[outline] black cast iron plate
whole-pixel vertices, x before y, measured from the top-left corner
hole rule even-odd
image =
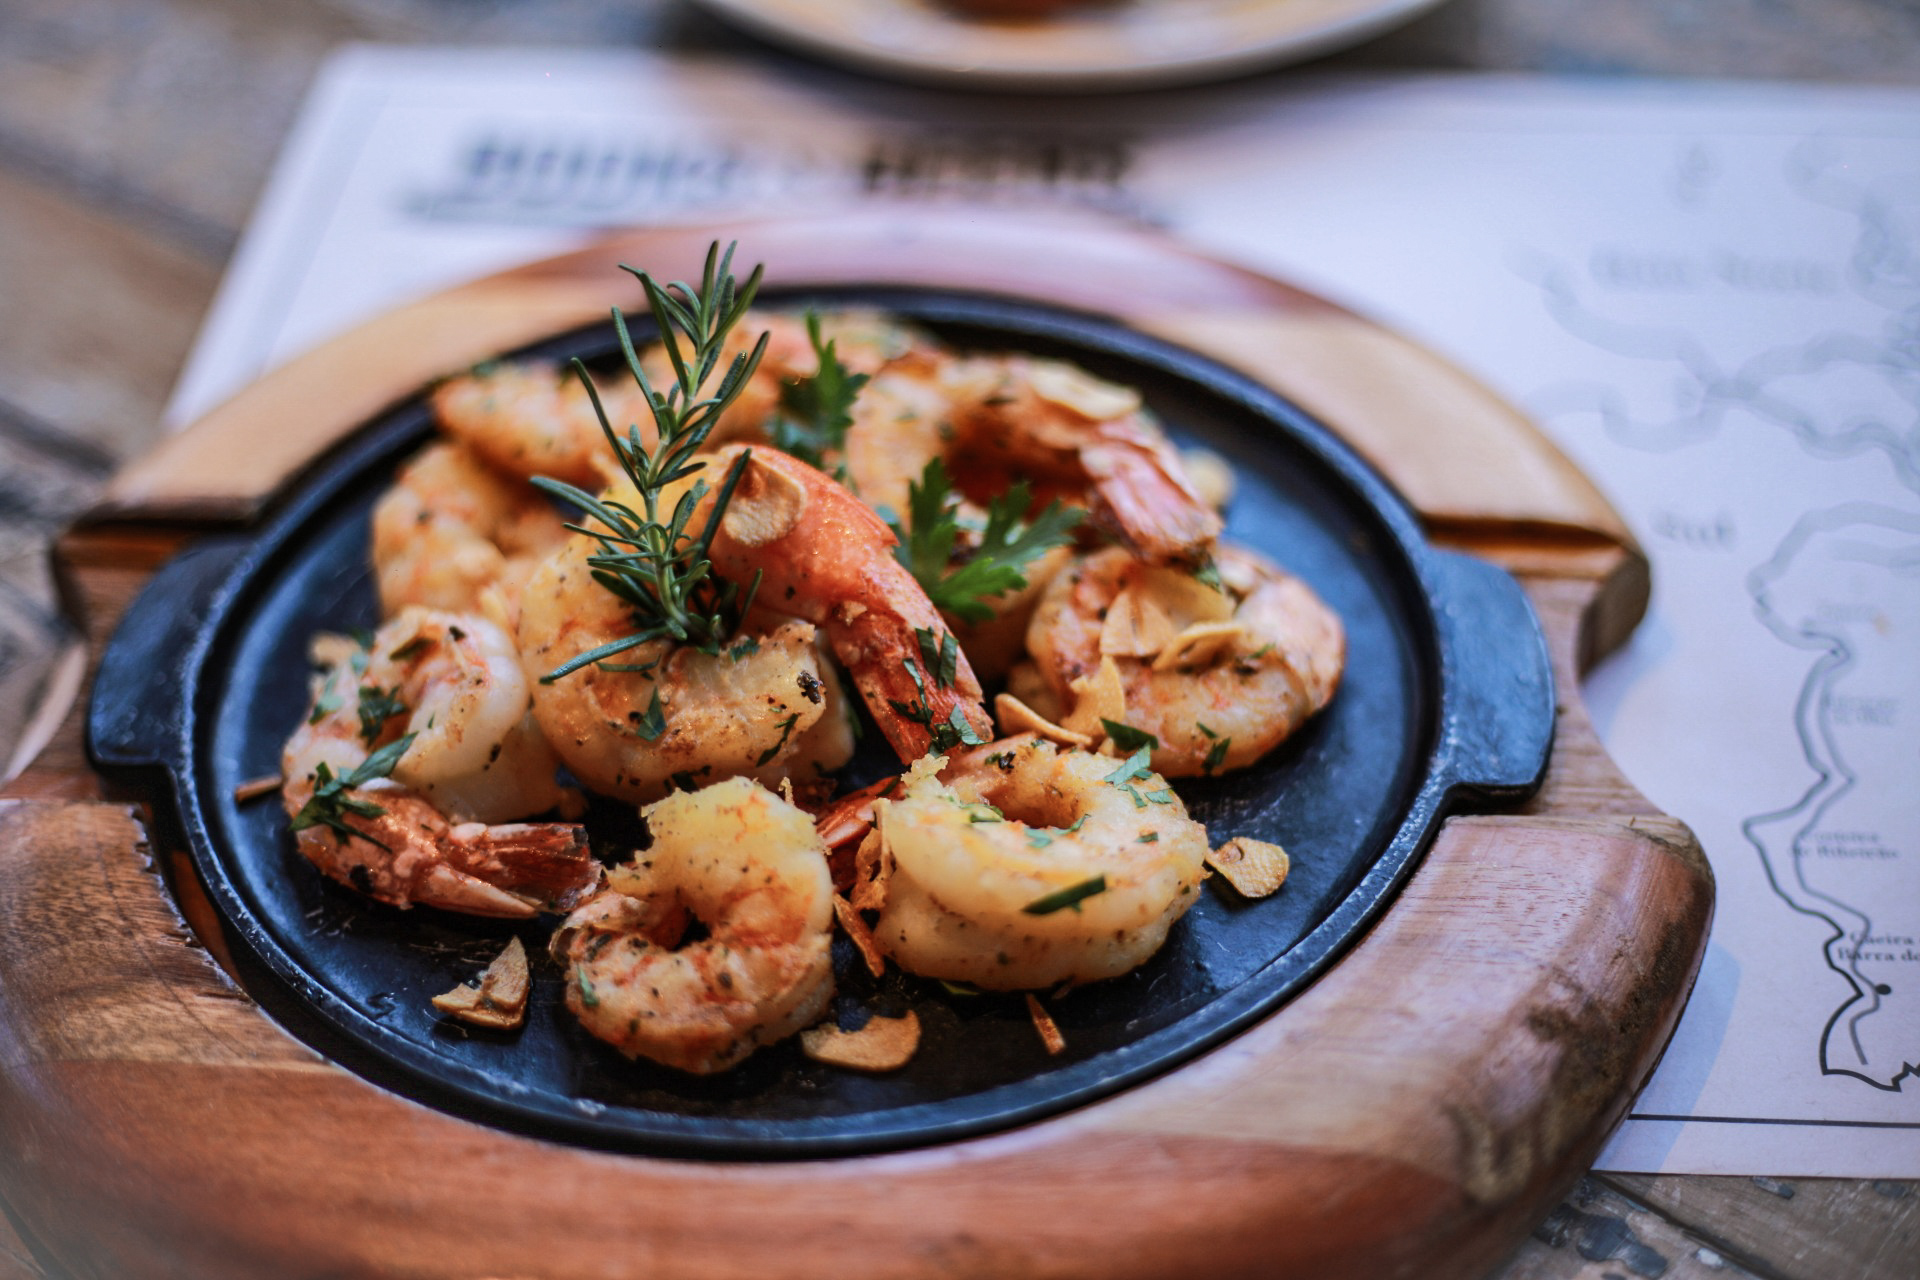
[[[277,797],[236,804],[236,785],[277,770],[281,745],[307,706],[307,643],[314,633],[377,624],[368,560],[368,511],[397,465],[426,439],[431,422],[419,397],[386,411],[310,471],[255,534],[207,543],[165,568],[125,619],[104,660],[89,720],[94,757],[104,768],[165,768],[197,866],[235,942],[249,988],[278,1020],[340,1062],[432,1106],[560,1140],[667,1154],[768,1159],[870,1151],[949,1139],[1055,1113],[1170,1068],[1277,1007],[1335,957],[1388,901],[1449,808],[1519,796],[1538,784],[1552,735],[1553,696],[1540,629],[1513,580],[1489,565],[1426,547],[1402,501],[1324,428],[1264,388],[1215,364],[1109,321],[1022,301],[926,291],[850,289],[771,301],[885,305],[964,347],[1055,354],[1140,389],[1179,441],[1206,445],[1231,460],[1238,485],[1227,536],[1262,550],[1308,581],[1341,615],[1350,639],[1346,678],[1331,707],[1253,769],[1178,786],[1216,844],[1238,834],[1277,841],[1293,853],[1292,876],[1278,895],[1250,903],[1214,879],[1156,957],[1130,975],[1047,1000],[1068,1048],[1048,1057],[1018,996],[960,994],[896,973],[872,981],[843,937],[836,942],[837,1014],[849,1026],[873,1012],[917,1011],[925,1029],[920,1052],[903,1071],[875,1077],[807,1061],[790,1040],[717,1077],[695,1078],[620,1056],[585,1034],[563,1008],[559,969],[543,955],[551,920],[518,926],[374,904],[323,878],[296,854]],[[512,1035],[478,1031],[436,1016],[428,997],[471,977],[516,932],[536,961],[527,1026]],[[610,325],[541,342],[524,354],[616,360]],[[629,816],[607,803],[591,818],[600,846],[616,855]],[[853,783],[899,766],[870,748],[848,771]]]

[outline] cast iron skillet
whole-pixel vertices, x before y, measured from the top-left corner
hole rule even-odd
[[[1261,549],[1307,580],[1343,617],[1351,644],[1345,681],[1331,707],[1255,768],[1179,788],[1216,843],[1238,834],[1279,841],[1294,854],[1292,877],[1275,897],[1248,903],[1216,878],[1152,960],[1131,975],[1047,1000],[1068,1048],[1047,1056],[1018,997],[962,994],[894,972],[872,981],[843,938],[836,940],[837,1013],[844,1025],[913,1007],[924,1023],[922,1049],[902,1072],[875,1077],[812,1063],[789,1040],[721,1076],[697,1079],[622,1057],[585,1034],[562,1007],[560,970],[543,954],[551,920],[518,925],[377,905],[323,878],[295,853],[277,796],[237,804],[235,785],[277,771],[279,748],[306,707],[309,637],[377,623],[367,552],[369,508],[396,468],[430,433],[429,413],[419,395],[381,414],[304,476],[253,534],[207,540],[162,569],[131,608],[103,657],[88,719],[92,754],[103,769],[162,772],[197,869],[222,916],[249,991],[283,1025],[344,1065],[432,1106],[552,1139],[661,1154],[757,1159],[866,1152],[952,1139],[1060,1112],[1171,1068],[1277,1008],[1345,948],[1389,901],[1449,809],[1518,799],[1539,785],[1551,739],[1554,703],[1543,636],[1517,584],[1494,566],[1427,547],[1402,499],[1317,422],[1259,385],[1214,363],[1106,320],[1025,301],[935,291],[851,288],[767,301],[884,305],[964,347],[1057,354],[1140,389],[1179,441],[1202,443],[1230,458],[1238,480],[1228,536]],[[439,1019],[428,997],[469,978],[516,932],[535,958],[536,984],[525,1029],[507,1035]],[[551,338],[522,354],[617,360],[610,325]],[[607,803],[590,817],[602,857],[624,857],[632,816]],[[848,774],[855,783],[897,767],[874,734]]]

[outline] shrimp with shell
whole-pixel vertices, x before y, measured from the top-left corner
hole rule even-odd
[[[651,840],[632,860],[608,871],[604,889],[569,915],[554,935],[551,952],[567,970],[566,1003],[588,1031],[630,1057],[641,1056],[688,1073],[705,1074],[728,1069],[760,1047],[792,1034],[820,1019],[834,990],[830,943],[834,910],[825,849],[807,814],[743,777],[694,791],[674,793],[642,810]],[[694,920],[705,928],[697,942],[684,940]]]
[[[821,471],[776,450],[733,445],[713,455],[716,467],[738,467],[739,480],[714,526],[708,549],[716,572],[735,581],[757,580],[765,607],[788,611],[819,626],[888,740],[903,761],[914,761],[933,747],[988,740],[993,731],[973,669],[924,590],[892,553],[898,539],[873,510]]]
[[[1009,686],[1068,729],[1099,738],[1106,719],[1154,736],[1151,767],[1168,777],[1197,776],[1246,767],[1275,747],[1331,701],[1344,669],[1346,642],[1340,619],[1304,582],[1248,550],[1223,546],[1216,551],[1217,586],[1186,571],[1147,565],[1118,547],[1087,555],[1055,578],[1038,605],[1026,638],[1033,667],[1016,672]]]
[[[557,806],[567,797],[555,779],[557,761],[527,713],[527,689],[510,639],[486,618],[409,607],[374,633],[368,646],[338,635],[317,637],[313,652],[319,667],[311,708],[282,751],[283,797],[299,852],[329,877],[396,908],[422,904],[477,915],[516,918],[570,908],[599,878],[583,829],[574,824],[512,822]]]
[[[568,767],[596,791],[640,801],[728,777],[817,777],[843,765],[852,753],[852,719],[822,645],[839,659],[903,761],[917,758],[934,742],[985,741],[991,731],[978,682],[924,592],[892,555],[893,535],[872,511],[820,471],[767,447],[730,446],[707,458],[707,466],[733,476],[723,508],[716,492],[702,491],[687,526],[705,531],[704,551],[720,579],[756,585],[753,604],[740,629],[710,650],[665,639],[650,640],[604,660],[581,662],[633,632],[632,609],[596,577],[593,561],[604,551],[597,534],[579,534],[534,574],[522,608],[518,639],[533,691],[533,713]],[[617,484],[602,499],[630,508],[636,497]]]

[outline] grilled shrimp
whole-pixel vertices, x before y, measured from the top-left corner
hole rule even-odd
[[[506,822],[551,808],[563,798],[554,776],[557,764],[527,712],[527,690],[510,640],[485,618],[410,607],[376,632],[368,649],[337,635],[316,639],[313,655],[320,666],[311,711],[282,752],[283,796],[300,852],[330,877],[392,906],[428,905],[480,915],[527,918],[542,909],[568,909],[599,875],[582,830],[571,824]]]
[[[922,588],[892,554],[896,537],[870,508],[820,471],[776,450],[733,446],[720,450],[711,461],[722,472],[744,451],[750,455],[709,547],[712,561],[720,576],[742,584],[760,574],[759,600],[819,625],[892,746],[904,762],[920,758],[934,742],[984,741],[992,735],[978,680]],[[693,521],[703,527],[710,504]]]
[[[431,406],[442,430],[502,474],[525,479],[545,475],[591,489],[603,480],[610,458],[602,426],[584,386],[572,369],[541,361],[487,364],[443,382],[431,395]],[[638,426],[650,446],[655,427],[644,396],[637,386],[625,381],[596,388],[614,430],[624,435],[629,426]]]
[[[1245,549],[1220,547],[1216,562],[1224,590],[1216,590],[1183,571],[1147,566],[1117,547],[1093,553],[1054,579],[1035,612],[1026,640],[1035,668],[1009,681],[1017,689],[1039,685],[1040,710],[1072,728],[1099,736],[1099,718],[1121,721],[1158,738],[1151,766],[1168,777],[1191,776],[1245,767],[1273,748],[1331,700],[1345,661],[1345,634],[1338,618],[1303,582]]]
[[[459,612],[475,611],[490,588],[499,590],[509,618],[515,611],[527,577],[567,536],[559,515],[540,493],[526,485],[497,474],[460,444],[441,442],[429,446],[402,467],[393,487],[375,505],[372,522],[372,556],[384,616],[392,616],[409,604]]]
[[[1021,734],[955,757],[938,777],[917,769],[908,776],[902,797],[875,804],[878,825],[891,865],[873,938],[897,963],[913,973],[1003,990],[1087,982],[1123,974],[1151,957],[1195,898],[1209,846],[1204,828],[1189,817],[1182,802],[1138,757],[1123,762]]]
[[[1040,497],[1061,496],[1085,502],[1091,518],[1143,560],[1158,564],[1200,564],[1223,528],[1221,518],[1190,481],[1180,457],[1132,389],[1099,380],[1067,362],[1012,355],[960,360],[941,376],[952,390],[950,466],[962,488],[979,501],[981,490],[994,491],[1019,478],[1030,479]]]
[[[594,579],[588,559],[600,551],[593,539],[577,534],[532,576],[522,607],[518,635],[524,670],[532,685],[533,715],[568,768],[592,790],[638,803],[657,799],[673,786],[685,789],[731,776],[766,779],[823,774],[844,764],[853,750],[852,721],[837,679],[810,622],[755,611],[739,634],[714,655],[667,640],[656,640],[546,682],[540,678],[582,654],[633,632],[633,622],[626,603]]]
[[[824,848],[806,814],[747,779],[736,778],[693,792],[677,792],[643,810],[652,842],[631,861],[608,872],[605,889],[570,915],[553,937],[552,954],[567,968],[566,1003],[589,1032],[630,1056],[642,1056],[684,1071],[702,1074],[725,1070],[762,1046],[798,1031],[822,1016],[833,989],[830,938],[834,910]],[[705,938],[679,946],[690,917],[706,927]]]

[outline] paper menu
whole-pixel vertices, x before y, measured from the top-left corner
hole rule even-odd
[[[1587,697],[1610,751],[1643,792],[1695,828],[1717,870],[1720,910],[1698,991],[1672,1048],[1602,1165],[1683,1172],[1920,1177],[1920,798],[1920,662],[1920,145],[1920,95],[1897,91],[1523,79],[1301,80],[1133,98],[1036,104],[825,82],[726,63],[667,62],[642,55],[356,49],[339,56],[321,80],[234,265],[172,407],[183,420],[275,362],[385,306],[482,272],[571,247],[600,226],[928,194],[1007,202],[1078,201],[1138,216],[1386,320],[1472,370],[1530,412],[1606,490],[1655,559],[1654,608],[1626,652],[1595,674]]]

